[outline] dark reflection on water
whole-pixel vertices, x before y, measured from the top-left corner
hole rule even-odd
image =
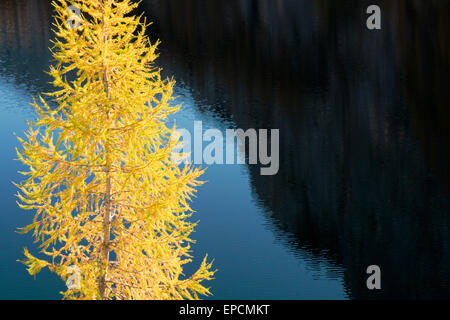
[[[449,237],[450,193],[448,84],[449,78],[449,1],[378,1],[383,13],[383,31],[368,31],[365,27],[367,1],[285,0],[170,1],[164,0],[147,0],[141,5],[155,21],[153,28],[163,40],[161,65],[170,65],[169,74],[173,74],[190,88],[195,99],[212,107],[200,111],[211,112],[241,128],[280,128],[280,172],[274,177],[261,177],[257,167],[249,166],[253,191],[270,214],[270,218],[281,238],[289,234],[289,246],[295,250],[305,250],[318,258],[343,269],[346,290],[350,298],[450,298],[450,241]],[[18,1],[4,0],[0,12],[0,70],[3,75],[12,75],[17,83],[24,83],[35,92],[45,91],[48,86],[42,74],[50,58],[47,52],[51,9],[47,1]],[[382,291],[367,291],[365,268],[372,264],[380,265],[382,272]]]
[[[48,65],[51,58],[50,52],[48,49],[51,45],[49,39],[52,35],[50,28],[52,22],[52,7],[49,1],[33,0],[2,0],[0,10],[0,70],[2,74],[7,76],[12,75],[16,83],[27,86],[35,93],[47,90],[50,77],[42,72],[48,69]]]
[[[365,10],[371,1],[359,1],[264,0],[230,1],[162,1],[146,1],[146,9],[156,22],[156,28],[164,42],[162,60],[170,54],[171,64],[177,66],[176,76],[187,83],[199,99],[207,99],[213,110],[242,128],[281,128],[281,158],[279,175],[272,177],[260,177],[258,168],[250,167],[254,191],[272,213],[272,218],[279,231],[294,233],[296,240],[293,246],[306,249],[344,267],[345,285],[351,298],[450,298],[449,195],[450,182],[448,89],[449,73],[449,1],[379,1],[383,15],[383,30],[374,32],[365,28]],[[376,292],[367,291],[365,268],[371,264],[379,264],[383,273],[383,290]]]

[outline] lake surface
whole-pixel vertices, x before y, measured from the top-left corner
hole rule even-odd
[[[449,91],[446,84],[449,80],[448,1],[379,1],[383,14],[382,31],[368,31],[365,26],[365,10],[370,2],[294,0],[187,1],[148,0],[140,6],[154,22],[149,36],[162,39],[160,63],[165,74],[177,80],[176,94],[183,103],[182,111],[176,115],[177,126],[192,130],[194,120],[202,120],[204,128],[258,128],[280,128],[280,170],[276,176],[261,176],[257,165],[210,165],[203,178],[208,181],[199,191],[193,205],[200,222],[195,232],[194,263],[185,270],[189,274],[206,254],[215,259],[216,279],[209,283],[214,299],[331,299],[450,298],[450,226]],[[16,204],[14,181],[19,181],[21,165],[15,158],[15,148],[19,146],[14,134],[23,135],[27,120],[36,117],[30,105],[32,97],[52,89],[44,72],[52,62],[48,49],[50,36],[51,8],[45,0],[16,1],[5,0],[0,3],[0,124],[2,149],[0,183],[3,206],[0,216],[0,299],[59,299],[65,284],[54,275],[43,271],[34,280],[17,260],[22,258],[23,246],[36,250],[31,237],[17,234],[15,229],[31,222],[32,213],[20,210]],[[368,291],[366,285],[366,267],[373,264],[379,265],[382,272],[382,290]]]

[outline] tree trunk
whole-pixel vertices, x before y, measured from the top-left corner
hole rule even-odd
[[[106,286],[109,263],[110,241],[111,218],[112,214],[111,191],[112,188],[111,183],[111,169],[110,150],[108,138],[105,142],[105,161],[106,165],[105,169],[106,177],[106,184],[105,207],[103,222],[103,238],[101,254],[101,271],[99,285],[100,299],[105,301],[107,285]],[[103,81],[105,93],[107,95],[107,99],[110,100],[110,84],[107,66],[104,66]],[[103,10],[103,1],[100,1],[102,8],[103,43],[104,48],[106,49],[107,36],[105,29],[105,25]],[[109,110],[107,110],[107,119],[109,119]],[[101,53],[106,54],[106,50]]]

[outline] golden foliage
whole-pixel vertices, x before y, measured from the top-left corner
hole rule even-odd
[[[68,1],[53,2],[56,12],[55,32],[57,36],[52,52],[57,64],[49,69],[56,91],[47,94],[54,100],[56,107],[50,107],[42,97],[34,105],[39,119],[30,123],[25,139],[19,139],[23,147],[18,152],[18,157],[29,169],[24,182],[18,184],[20,208],[36,210],[33,223],[22,229],[23,233],[32,231],[48,261],[35,258],[25,249],[26,261],[29,273],[33,275],[46,266],[66,280],[75,265],[81,274],[79,287],[72,287],[62,294],[68,299],[192,299],[211,293],[200,283],[212,279],[214,272],[205,258],[195,275],[185,278],[182,272],[184,264],[190,262],[190,236],[196,224],[188,221],[192,213],[189,202],[201,182],[196,179],[204,172],[189,165],[181,167],[171,160],[171,154],[177,143],[174,130],[166,126],[168,115],[178,111],[180,106],[171,106],[174,81],[161,79],[160,70],[154,64],[158,42],[151,44],[145,32],[148,25],[140,18],[129,14],[138,6],[129,0],[88,0]],[[71,30],[65,23],[68,18],[67,7],[74,4],[81,9],[81,28]]]

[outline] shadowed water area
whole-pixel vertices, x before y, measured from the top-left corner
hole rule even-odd
[[[192,129],[194,119],[203,121],[204,128],[280,129],[280,169],[276,176],[261,176],[258,165],[210,165],[204,178],[208,183],[201,187],[193,206],[200,221],[195,234],[194,261],[185,273],[192,272],[206,252],[215,259],[216,279],[209,284],[216,299],[335,299],[450,298],[450,177],[449,140],[450,135],[449,94],[450,55],[448,34],[450,1],[377,1],[382,11],[382,30],[370,31],[366,27],[368,1],[296,0],[232,0],[222,1],[178,0],[146,0],[139,6],[154,23],[150,29],[152,39],[161,38],[159,65],[164,68],[164,74],[177,80],[176,92],[183,104],[182,110],[176,117],[178,126]],[[0,298],[58,299],[64,283],[46,271],[34,280],[16,260],[22,258],[22,246],[36,250],[29,236],[18,235],[14,229],[31,222],[32,213],[20,210],[15,202],[13,181],[18,181],[21,164],[13,160],[18,143],[13,133],[22,134],[26,127],[25,120],[36,118],[28,103],[40,92],[52,90],[44,73],[50,66],[51,8],[46,0],[21,1],[3,0],[0,4],[0,114],[2,141],[0,183],[3,205],[0,221],[1,252],[0,265]],[[373,264],[379,265],[382,272],[382,290],[371,291],[366,288],[366,267]]]

